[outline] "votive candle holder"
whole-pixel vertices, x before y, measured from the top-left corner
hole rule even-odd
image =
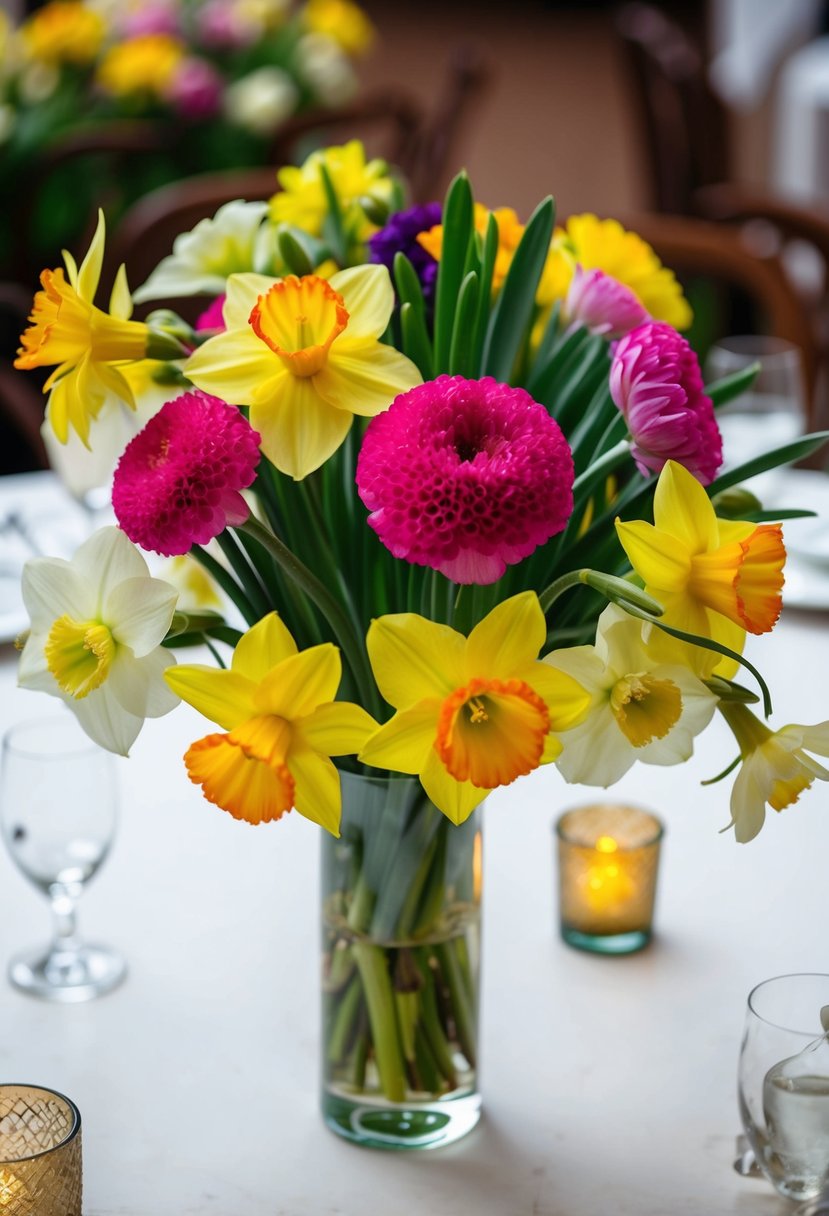
[[[563,940],[572,947],[600,954],[628,954],[642,949],[651,939],[660,846],[664,830],[658,818],[650,812],[634,806],[605,803],[597,803],[569,809],[556,822],[559,881],[560,929]]]
[[[18,1084],[0,1084],[0,1216],[81,1216],[82,1190],[81,1117],[77,1107],[66,1097],[49,1089]]]

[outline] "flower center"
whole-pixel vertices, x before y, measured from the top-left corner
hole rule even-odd
[[[213,734],[193,744],[185,754],[185,762],[191,781],[202,786],[206,798],[238,819],[255,824],[276,820],[293,807],[295,799],[295,782],[286,762],[286,758],[291,739],[291,730],[287,721],[272,715],[265,715],[245,721],[226,734]]]
[[[78,700],[102,685],[108,676],[116,650],[116,642],[107,626],[95,621],[78,622],[65,615],[55,620],[51,628],[44,649],[47,665],[61,690]]]
[[[327,281],[314,275],[300,277],[290,276],[273,284],[266,294],[259,297],[249,317],[249,322],[257,336],[279,357],[292,375],[303,378],[315,375],[325,364],[331,344],[346,328],[349,318],[342,296],[331,288]]]
[[[679,719],[682,712],[682,701],[680,689],[673,681],[658,679],[647,673],[626,675],[614,685],[610,698],[610,707],[619,728],[633,747],[641,747],[666,736]]]
[[[469,781],[478,788],[490,789],[507,784],[536,768],[540,762],[550,725],[549,712],[543,699],[525,682],[515,679],[506,681],[475,679],[445,699],[440,711],[435,748],[447,770],[458,781]]]
[[[710,553],[698,554],[692,558],[689,588],[694,595],[709,607],[751,632],[759,635],[772,629],[781,610],[781,590],[784,582],[783,571],[786,555],[780,525],[759,525],[747,538],[727,544]]]
[[[812,785],[812,777],[804,772],[795,775],[788,779],[778,778],[773,782],[768,799],[769,805],[778,812],[797,802],[800,794]]]

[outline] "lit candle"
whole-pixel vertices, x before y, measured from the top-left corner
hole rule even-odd
[[[4,1215],[13,1216],[18,1213],[31,1211],[31,1198],[29,1192],[24,1183],[4,1167],[0,1167],[0,1208],[4,1209]]]
[[[0,1216],[81,1216],[82,1195],[81,1124],[79,1112],[72,1102],[60,1094],[38,1087],[0,1083]]]
[[[598,953],[628,953],[643,947],[650,939],[660,841],[663,829],[656,817],[635,807],[600,804],[573,809],[562,815],[557,824],[560,889],[561,933],[567,944]]]

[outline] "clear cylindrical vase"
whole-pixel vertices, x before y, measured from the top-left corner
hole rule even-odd
[[[453,825],[428,799],[416,778],[342,773],[343,810],[340,839],[324,835],[322,883],[323,1015],[322,1106],[325,1123],[338,1134],[360,1145],[391,1149],[424,1149],[449,1144],[469,1132],[478,1121],[481,1102],[477,1087],[477,1040],[480,946],[481,848],[480,808],[462,826]]]

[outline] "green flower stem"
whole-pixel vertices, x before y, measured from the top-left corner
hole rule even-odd
[[[415,1060],[415,1035],[419,1012],[419,1000],[417,992],[405,992],[395,991],[394,996],[403,1054],[405,1059],[410,1063]]]
[[[567,591],[580,585],[589,587],[603,595],[611,602],[619,604],[623,607],[631,605],[656,615],[662,615],[663,607],[649,595],[626,579],[585,568],[563,574],[546,588],[539,597],[542,609],[546,614],[554,602]]]
[[[585,470],[575,479],[573,487],[574,499],[578,502],[584,500],[592,489],[629,458],[630,452],[630,442],[625,438],[619,442]]]
[[[348,927],[359,934],[367,931],[375,905],[376,899],[375,893],[371,890],[364,874],[361,874],[354,889],[347,919]]]
[[[366,1069],[370,1044],[369,1036],[366,1029],[362,1029],[359,1033],[352,1054],[349,1068],[349,1072],[352,1084],[357,1091],[361,1091],[365,1088]]]
[[[432,1094],[436,1094],[443,1088],[441,1075],[438,1069],[434,1054],[431,1049],[424,1027],[421,1022],[416,1028],[415,1039],[415,1066],[423,1091]]]
[[[206,570],[239,609],[246,622],[250,626],[254,624],[260,619],[260,615],[252,604],[245,591],[231,574],[211,555],[198,545],[193,545],[190,553]]]
[[[355,958],[361,975],[370,1024],[375,1056],[381,1087],[386,1098],[394,1102],[405,1101],[406,1087],[405,1069],[398,1032],[394,996],[388,971],[385,949],[363,941],[356,941],[353,946]]]
[[[248,560],[239,543],[229,530],[225,530],[216,537],[217,542],[235,575],[244,588],[249,600],[257,612],[259,619],[266,616],[271,607],[267,593],[257,571]]]
[[[471,1003],[461,972],[453,941],[436,943],[434,950],[450,993],[452,1009],[455,1021],[459,1042],[470,1065],[474,1068],[476,1060],[475,1020]]]
[[[441,1023],[435,994],[434,977],[429,961],[429,949],[424,947],[422,953],[418,952],[417,962],[425,985],[420,991],[421,1008],[421,1026],[425,1037],[439,1070],[453,1089],[457,1084],[457,1077],[451,1055]]]
[[[327,1045],[327,1058],[330,1063],[336,1064],[345,1056],[348,1045],[353,1036],[353,1032],[361,1004],[362,990],[360,978],[354,975],[343,996],[339,999]]]
[[[260,542],[284,571],[309,597],[325,616],[338,640],[358,687],[363,705],[369,711],[379,715],[378,694],[374,685],[366,653],[362,641],[356,633],[344,610],[327,588],[296,556],[288,547],[252,516],[241,527],[247,534]]]

